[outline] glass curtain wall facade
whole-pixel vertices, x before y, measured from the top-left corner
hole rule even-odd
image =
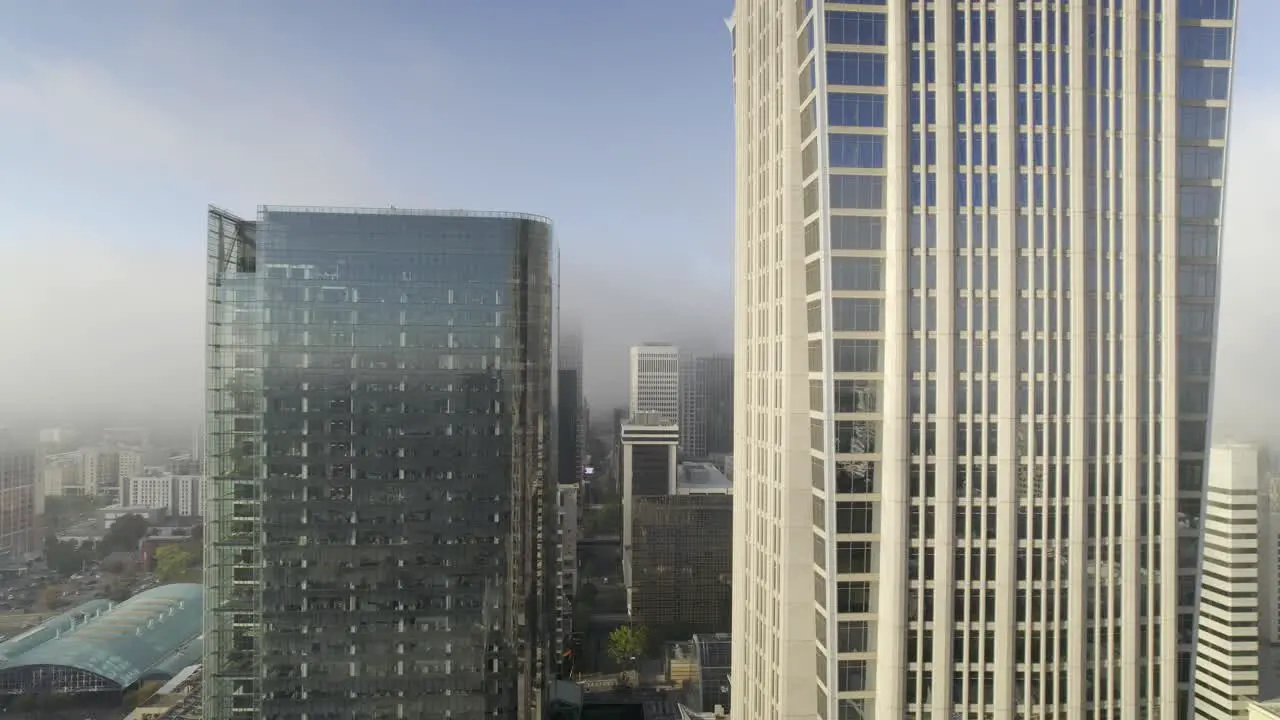
[[[952,717],[1185,718],[1189,707],[1200,538],[1184,517],[1201,513],[1218,293],[1218,262],[1235,16],[1233,0],[737,1],[732,21],[737,139],[737,393],[734,716],[850,718]]]
[[[418,211],[264,207],[254,222],[211,208],[208,218],[208,495],[205,506],[204,717],[322,718],[539,717],[553,625],[548,523],[553,519],[555,359],[556,264],[549,222],[532,216]]]

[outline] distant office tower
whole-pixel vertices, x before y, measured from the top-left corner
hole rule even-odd
[[[1211,450],[1206,487],[1199,613],[1196,625],[1195,688],[1195,718],[1205,720],[1217,720],[1246,717],[1249,701],[1259,699],[1261,654],[1259,601],[1261,577],[1259,541],[1269,513],[1269,493],[1265,483],[1266,471],[1263,455],[1257,446],[1232,444],[1216,446]],[[1194,587],[1182,587],[1183,593],[1194,592]],[[1193,627],[1179,628],[1189,636]],[[1180,639],[1190,643],[1190,637]]]
[[[718,355],[697,358],[697,372],[701,388],[699,413],[706,455],[732,454],[733,450],[733,374],[734,360],[732,355]]]
[[[582,482],[586,432],[584,412],[585,402],[583,391],[583,350],[581,332],[576,330],[566,331],[562,327],[559,340],[558,371],[558,441],[559,483],[578,485]]]
[[[517,214],[264,207],[254,222],[211,208],[208,215],[208,358],[205,553],[204,717],[331,718],[537,718],[552,661],[554,557],[547,527],[554,517],[556,258],[548,220]]]
[[[652,343],[631,347],[629,377],[630,389],[629,418],[642,414],[655,413],[671,424],[678,424],[680,417],[680,358],[678,348],[670,344]]]
[[[1179,504],[1198,505],[1203,493],[1234,15],[1230,0],[873,3],[737,0],[732,21],[737,160],[735,533],[734,720],[766,718],[1185,718],[1189,712],[1193,647],[1178,636],[1197,608],[1179,599],[1178,586],[1196,577],[1197,531],[1176,526]]]
[[[699,459],[706,457],[705,430],[703,419],[703,403],[704,393],[703,382],[697,361],[693,355],[682,352],[679,357],[679,411],[677,420],[680,431],[680,449],[682,458]]]
[[[27,554],[40,552],[40,517],[43,513],[43,494],[40,489],[42,478],[40,456],[37,452],[14,449],[0,449],[0,563],[24,562]]]

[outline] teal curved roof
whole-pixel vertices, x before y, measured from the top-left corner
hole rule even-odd
[[[136,682],[146,672],[169,658],[200,635],[202,630],[203,588],[200,584],[183,583],[160,586],[138,594],[102,613],[10,659],[1,670],[8,672],[31,666],[57,666],[70,667],[92,673],[111,681],[123,688]]]
[[[203,646],[202,637],[197,637],[189,642],[148,670],[142,676],[143,680],[172,678],[185,668],[202,662],[202,656]]]
[[[86,618],[108,610],[112,604],[105,599],[95,599],[82,604],[71,610],[47,620],[33,628],[0,643],[0,668],[9,665],[12,659],[58,636]]]

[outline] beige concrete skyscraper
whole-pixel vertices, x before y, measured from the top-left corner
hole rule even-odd
[[[737,0],[732,19],[737,156],[734,633],[731,710],[736,719],[1064,718],[1185,719],[1191,685],[1199,534],[1177,518],[1201,513],[1216,318],[1221,207],[1234,26],[1232,0],[859,0]]]

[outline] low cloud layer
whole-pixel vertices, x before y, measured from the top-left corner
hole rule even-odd
[[[253,81],[253,58],[228,68],[225,55],[196,56],[171,50],[208,44],[167,28],[133,40],[171,49],[165,56],[186,59],[157,73],[169,82],[141,83],[139,76],[53,53],[34,53],[0,45],[0,108],[8,135],[0,143],[0,330],[0,425],[34,413],[44,422],[91,412],[195,417],[202,401],[204,313],[204,204],[211,201],[248,214],[257,203],[435,205],[448,171],[428,167],[419,186],[403,187],[364,140],[377,135],[377,128],[351,123],[339,101],[312,86]],[[554,216],[568,238],[562,245],[563,308],[584,329],[587,390],[598,413],[624,402],[628,346],[663,339],[701,353],[732,348],[729,171],[727,161],[709,174],[724,184],[706,194],[719,204],[721,238],[699,226],[695,238],[656,250],[642,243],[616,241],[607,222],[574,218],[568,201],[546,190],[527,206],[508,189],[500,202]],[[1274,168],[1280,165],[1280,138],[1272,130],[1280,111],[1280,96],[1252,93],[1238,98],[1232,137],[1215,428],[1217,437],[1280,439],[1279,377],[1272,370],[1280,353],[1280,310],[1271,279],[1280,263],[1280,244],[1274,242]],[[382,85],[429,82],[433,68],[407,61],[393,65],[399,77],[379,77]],[[665,206],[644,207],[630,197],[638,214],[663,216]],[[576,175],[587,191],[606,192],[584,172]],[[671,233],[686,225],[683,217],[673,217]],[[608,222],[631,222],[620,212]]]

